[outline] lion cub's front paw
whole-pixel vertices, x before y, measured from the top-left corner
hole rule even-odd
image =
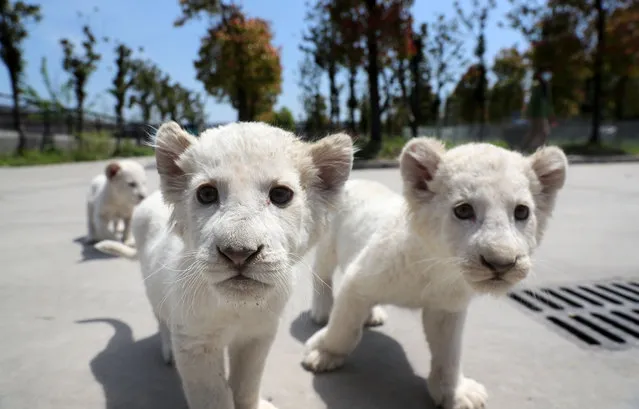
[[[306,370],[317,373],[320,372],[324,372],[333,370],[341,366],[345,360],[345,356],[328,352],[321,347],[327,330],[326,326],[315,333],[305,344],[307,351],[302,361],[302,365]]]
[[[306,353],[301,365],[307,370],[316,373],[327,372],[338,368],[342,366],[346,356],[333,354],[319,349],[312,349]]]
[[[384,324],[387,318],[387,314],[384,309],[380,306],[374,306],[371,310],[366,322],[365,321],[365,326],[369,327],[373,327],[380,326]]]
[[[259,403],[258,409],[278,409],[272,403],[266,400],[262,399],[261,399]]]
[[[325,326],[328,322],[330,313],[330,311],[328,312],[323,311],[322,309],[317,307],[313,307],[310,312],[310,317],[313,322],[317,325],[321,326]]]
[[[169,366],[173,366],[175,363],[173,353],[170,345],[165,344],[167,343],[162,343],[161,350],[164,363]]]
[[[431,396],[437,405],[443,409],[485,409],[488,396],[486,389],[483,385],[470,378],[463,378],[457,385],[453,391],[443,391],[431,381],[428,382],[428,388]]]

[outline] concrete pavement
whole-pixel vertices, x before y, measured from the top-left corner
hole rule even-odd
[[[136,262],[105,256],[81,245],[85,230],[85,193],[91,177],[102,170],[105,162],[0,170],[0,409],[147,409],[169,409],[186,408],[175,370],[162,364],[156,326],[146,299]],[[483,298],[475,302],[469,315],[464,344],[464,373],[487,385],[490,409],[575,409],[580,408],[639,409],[639,347],[612,352],[584,347],[537,321],[505,299]],[[340,371],[316,377],[300,368],[304,340],[316,330],[306,315],[310,302],[311,282],[307,267],[299,268],[297,290],[286,311],[280,331],[267,364],[262,392],[281,409],[431,409],[422,379],[428,374],[429,358],[417,312],[389,308],[390,319],[383,327],[367,331],[361,344]],[[634,164],[572,165],[566,189],[560,194],[557,209],[539,253],[535,275],[527,282],[531,286],[615,277],[639,278],[639,164]],[[398,169],[354,171],[354,177],[376,179],[400,191]],[[156,171],[149,165],[150,186],[157,187]]]

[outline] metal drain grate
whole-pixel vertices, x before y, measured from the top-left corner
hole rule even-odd
[[[639,345],[639,282],[635,280],[615,280],[568,285],[548,286],[535,289],[525,289],[509,292],[508,297],[517,304],[570,339],[575,340],[585,346],[617,350]]]

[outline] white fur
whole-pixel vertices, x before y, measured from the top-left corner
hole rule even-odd
[[[156,156],[162,190],[148,197],[134,211],[132,227],[148,297],[159,323],[164,358],[169,362],[174,358],[190,409],[266,409],[274,406],[260,399],[260,385],[265,362],[276,332],[280,316],[292,287],[292,268],[323,232],[338,201],[352,165],[352,141],[347,135],[332,135],[312,144],[303,142],[290,133],[261,123],[237,123],[205,131],[199,138],[192,137],[172,121],[161,126],[156,135]],[[237,268],[217,250],[222,248],[261,248],[241,270]],[[277,206],[269,198],[271,189],[276,186],[288,186],[294,193],[292,201],[284,206]],[[203,204],[196,199],[197,188],[203,185],[216,186],[219,196],[217,203]],[[224,361],[225,349],[229,357],[229,376]]]
[[[130,220],[134,207],[147,196],[147,180],[145,170],[141,164],[133,160],[126,159],[110,162],[106,167],[104,173],[95,176],[91,182],[87,198],[87,219],[88,233],[86,239],[87,243],[93,243],[104,240],[117,240],[117,226],[121,220],[124,224],[124,229],[122,233],[122,241],[131,244],[130,235]]]
[[[133,260],[136,260],[138,256],[137,249],[132,245],[136,243],[122,243],[118,241],[114,240],[103,240],[93,245],[96,249],[106,254],[123,257]]]
[[[488,395],[481,384],[463,376],[461,369],[461,344],[466,311],[473,296],[481,294],[501,295],[527,276],[531,268],[531,255],[540,242],[548,219],[551,215],[556,195],[564,184],[567,165],[566,157],[560,149],[553,147],[543,148],[529,157],[488,144],[466,144],[447,151],[439,141],[428,138],[415,138],[404,147],[400,160],[404,189],[403,197],[376,182],[350,181],[346,185],[345,204],[333,222],[330,233],[319,244],[315,270],[318,275],[312,309],[312,316],[320,322],[330,314],[329,323],[306,342],[308,350],[303,360],[304,367],[315,372],[330,371],[340,366],[360,341],[363,326],[375,305],[386,304],[422,309],[422,323],[432,356],[430,374],[426,383],[434,401],[446,409],[475,409],[484,407]],[[320,281],[330,284],[336,267],[344,270],[344,277],[333,304],[332,290]],[[453,208],[464,202],[473,206],[476,217],[466,220],[456,218]],[[515,260],[515,264],[506,271],[491,270],[481,262],[481,256],[494,263],[503,264]],[[521,204],[529,206],[530,216],[526,221],[514,220],[514,207]]]

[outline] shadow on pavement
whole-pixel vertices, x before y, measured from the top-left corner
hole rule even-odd
[[[93,245],[86,242],[85,236],[81,236],[74,239],[73,238],[73,242],[78,244],[82,246],[82,251],[81,255],[82,259],[78,262],[83,262],[92,260],[105,259],[117,258],[117,256],[107,254],[101,252],[93,247]]]
[[[343,367],[333,372],[314,375],[313,387],[329,409],[436,409],[427,392],[425,380],[415,374],[401,345],[391,337],[377,330],[366,329],[359,345],[349,357]],[[319,327],[312,322],[307,312],[299,315],[292,323],[290,329],[291,335],[304,343]]]
[[[95,378],[102,386],[104,391],[106,404],[105,409],[188,409],[182,390],[178,374],[174,367],[167,365],[162,361],[159,334],[137,341],[133,340],[131,328],[127,324],[115,319],[103,318],[76,321],[81,324],[92,323],[98,323],[110,325],[115,331],[105,348],[90,361],[90,368]]]

